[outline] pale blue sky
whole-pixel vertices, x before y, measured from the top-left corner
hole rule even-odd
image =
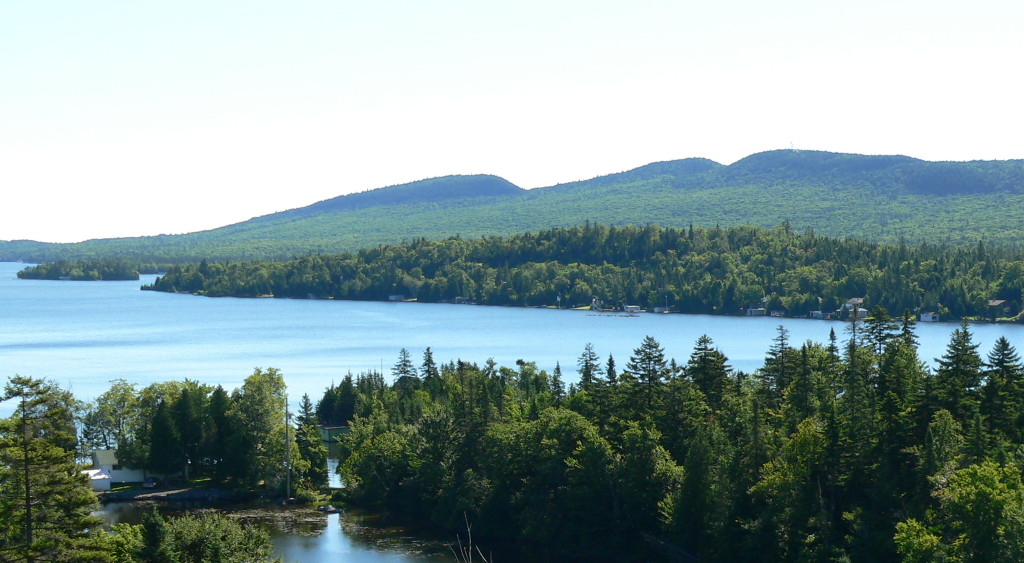
[[[801,1],[472,2],[216,1],[139,2],[25,1],[0,1],[0,238],[54,241],[185,232],[216,227],[347,193],[446,174],[493,173],[528,189],[612,173],[660,160],[702,156],[727,164],[755,152],[787,147],[873,154],[902,154],[930,160],[1024,159],[1021,59],[1024,54],[1024,8],[1016,1],[843,2]]]

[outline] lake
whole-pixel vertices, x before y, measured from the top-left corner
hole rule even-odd
[[[305,392],[316,402],[325,388],[351,371],[383,370],[387,375],[401,348],[409,349],[416,365],[429,345],[438,363],[459,359],[481,364],[491,357],[500,365],[514,367],[517,359],[532,361],[549,371],[560,363],[567,382],[575,381],[576,360],[588,342],[604,360],[610,352],[621,369],[646,334],[657,338],[669,356],[684,364],[698,337],[707,333],[735,368],[749,372],[759,368],[780,324],[787,329],[794,346],[808,340],[825,343],[832,328],[843,341],[847,336],[845,323],[803,319],[641,314],[630,316],[559,310],[431,304],[306,300],[212,298],[139,291],[140,284],[152,281],[153,275],[136,282],[86,282],[18,280],[15,273],[25,265],[0,262],[0,375],[5,379],[16,374],[52,379],[86,401],[106,392],[112,379],[122,378],[141,386],[160,381],[190,379],[233,390],[257,367],[276,367],[283,372],[293,406]],[[280,555],[291,561],[347,560],[372,562],[434,560],[410,535],[363,525],[338,516],[317,515],[317,523],[308,534],[277,533],[274,541]],[[919,323],[920,357],[927,362],[943,354],[955,323]],[[971,327],[983,356],[1001,334],[1022,350],[1024,326],[981,324]],[[0,416],[9,416],[13,406],[0,403]]]
[[[567,383],[575,381],[576,360],[589,342],[604,361],[611,352],[620,370],[646,334],[658,339],[669,357],[685,364],[698,337],[707,333],[735,369],[751,372],[760,366],[780,324],[789,331],[791,344],[827,342],[830,328],[843,340],[847,338],[846,323],[819,320],[667,314],[616,315],[564,310],[436,304],[310,300],[210,298],[138,290],[154,276],[131,282],[76,282],[15,279],[23,264],[0,262],[0,376],[22,375],[52,379],[87,401],[108,390],[110,381],[119,377],[142,386],[161,381],[189,379],[234,389],[257,367],[276,367],[283,373],[292,405],[307,393],[315,404],[326,387],[349,373],[380,369],[387,375],[404,346],[418,366],[425,348],[431,347],[437,363],[460,359],[481,364],[491,357],[500,365],[514,367],[517,359],[532,361],[547,371],[560,364]],[[942,355],[956,323],[922,323],[918,325],[921,359],[928,362]],[[1024,325],[977,324],[971,328],[984,356],[1000,334],[1021,350]],[[10,413],[10,407],[0,404],[0,414]]]
[[[327,514],[309,508],[291,507],[250,508],[230,507],[233,517],[247,524],[258,526],[269,531],[276,556],[283,558],[286,563],[348,562],[355,563],[453,563],[457,561],[449,545],[457,541],[455,537],[427,537],[421,532],[402,527],[381,524],[374,515],[355,511]],[[140,524],[144,515],[149,509],[149,504],[141,502],[108,503],[96,514],[111,524],[121,523]],[[171,503],[162,503],[157,505],[166,518],[190,509]]]

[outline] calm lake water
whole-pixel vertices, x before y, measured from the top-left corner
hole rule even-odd
[[[549,372],[559,362],[567,382],[575,381],[576,360],[589,341],[604,361],[611,352],[620,370],[646,334],[659,340],[667,355],[684,364],[699,336],[707,333],[735,369],[751,372],[760,366],[780,324],[789,330],[794,346],[808,340],[827,342],[830,328],[843,340],[847,337],[845,323],[818,320],[646,314],[628,316],[557,310],[433,304],[310,300],[211,298],[138,290],[154,277],[145,275],[142,282],[85,282],[18,280],[14,274],[25,265],[0,262],[0,378],[16,374],[50,378],[88,401],[108,389],[110,380],[122,378],[142,386],[155,382],[187,378],[233,390],[257,367],[281,369],[294,405],[307,392],[315,404],[325,388],[348,373],[382,369],[388,375],[402,347],[408,349],[417,365],[429,345],[438,363],[459,359],[481,364],[491,357],[500,365],[515,367],[516,359],[534,361]],[[928,363],[943,354],[955,323],[919,323],[920,358]],[[1024,350],[1024,326],[980,324],[971,328],[985,355],[999,335],[1005,335],[1020,350]],[[0,414],[10,413],[10,407],[0,404]]]
[[[282,557],[286,563],[333,562],[360,563],[456,563],[450,544],[456,541],[456,537],[432,538],[406,528],[383,525],[376,516],[353,511],[343,513],[328,514],[307,508],[289,507],[255,508],[231,507],[230,511],[233,517],[247,524],[259,526],[269,532],[277,556]],[[139,502],[105,504],[97,514],[111,524],[121,523],[140,524],[149,507],[149,503]],[[162,503],[157,505],[165,517],[179,515],[190,508]]]
[[[105,392],[113,379],[123,378],[138,385],[187,378],[233,390],[257,367],[276,367],[283,372],[293,406],[305,392],[316,402],[326,387],[350,371],[390,370],[403,346],[419,365],[425,347],[431,347],[438,363],[459,359],[481,364],[491,357],[500,365],[514,367],[517,359],[532,361],[550,372],[559,362],[567,382],[574,381],[576,360],[588,342],[604,358],[613,353],[620,370],[646,334],[659,340],[668,356],[685,363],[698,337],[707,333],[735,369],[751,372],[759,367],[779,325],[788,329],[794,346],[808,340],[827,342],[830,328],[845,340],[845,323],[798,319],[752,318],[693,315],[605,315],[576,311],[430,304],[302,300],[210,298],[138,291],[154,277],[148,275],[140,282],[84,282],[17,280],[22,264],[0,262],[0,378],[18,374],[52,379],[87,401]],[[436,561],[436,556],[411,534],[362,524],[357,518],[314,514],[305,531],[278,530],[273,537],[279,553],[289,561]],[[918,324],[922,360],[929,362],[943,354],[955,323]],[[1024,326],[979,324],[971,328],[984,355],[1001,334],[1020,350],[1024,350]],[[9,416],[13,407],[0,403],[0,416]]]

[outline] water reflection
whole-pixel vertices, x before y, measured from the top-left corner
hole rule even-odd
[[[401,563],[426,562],[451,563],[455,561],[446,538],[430,538],[423,532],[402,527],[385,525],[376,515],[352,511],[336,514],[328,514],[305,507],[261,507],[236,507],[226,512],[235,518],[261,527],[270,533],[275,555],[281,557],[287,562],[314,562]],[[107,504],[96,514],[112,525],[120,522],[139,524],[151,503],[128,502]],[[168,517],[199,509],[180,505],[158,504],[158,508]]]

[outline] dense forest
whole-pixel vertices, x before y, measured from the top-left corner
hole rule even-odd
[[[89,405],[79,409],[82,432],[77,445],[82,456],[96,449],[115,449],[118,460],[127,467],[141,468],[158,475],[177,475],[185,481],[202,477],[229,484],[237,490],[285,493],[287,468],[292,470],[291,493],[308,500],[327,487],[327,451],[322,443],[313,404],[304,396],[288,437],[284,420],[286,389],[283,376],[278,369],[257,369],[231,394],[219,386],[214,387],[190,380],[155,383],[141,389],[123,380],[114,380],[110,389]]]
[[[338,253],[423,238],[501,236],[592,222],[614,226],[659,224],[666,227],[754,225],[769,228],[788,220],[797,230],[811,229],[833,237],[849,237],[870,241],[974,245],[981,236],[991,245],[1013,245],[1024,241],[1024,230],[1013,210],[1024,206],[1024,160],[957,162],[929,162],[903,156],[871,156],[813,151],[778,150],[752,155],[727,166],[700,158],[653,163],[632,170],[549,187],[523,190],[496,176],[481,175],[434,178],[347,195],[203,232],[53,244],[25,241],[0,241],[0,260],[40,263],[64,259],[91,259],[115,256],[156,263],[238,260],[280,260],[311,253]]]
[[[170,476],[186,486],[200,476],[242,493],[282,490],[289,461],[301,497],[326,486],[326,454],[309,400],[296,423],[297,437],[291,442],[285,441],[284,383],[277,369],[257,370],[233,393],[189,381],[157,383],[140,390],[123,380],[114,381],[110,390],[88,405],[46,380],[17,376],[7,380],[0,402],[11,401],[15,413],[0,421],[0,561],[44,561],[138,563],[158,562],[269,561],[273,555],[268,533],[215,513],[187,514],[166,520],[153,509],[140,524],[118,524],[107,530],[93,513],[100,505],[77,461],[95,449],[116,449],[119,462],[131,468],[146,468],[151,474]],[[291,457],[285,456],[286,443],[290,444]]]
[[[99,281],[138,280],[141,273],[156,273],[164,269],[152,264],[141,265],[122,259],[99,259],[95,260],[60,260],[28,267],[18,272],[17,277],[21,279],[68,280],[75,281]]]
[[[831,334],[827,343],[794,343],[780,326],[758,371],[736,372],[708,335],[700,337],[684,362],[671,359],[656,340],[646,336],[626,359],[604,358],[589,344],[576,359],[577,380],[566,386],[559,364],[550,373],[523,359],[512,366],[435,360],[428,347],[418,363],[403,348],[387,379],[380,371],[346,376],[328,386],[317,403],[304,396],[286,439],[284,376],[275,368],[257,369],[233,392],[192,381],[154,383],[143,388],[119,380],[89,405],[44,380],[16,376],[7,382],[2,400],[12,401],[16,412],[0,422],[0,559],[72,561],[207,561],[218,553],[264,560],[269,552],[266,536],[218,516],[188,516],[166,522],[153,512],[140,526],[118,525],[107,535],[92,514],[97,502],[74,460],[91,449],[114,448],[123,463],[187,481],[199,477],[239,490],[280,494],[289,465],[300,497],[314,498],[326,483],[326,455],[318,425],[345,425],[339,464],[347,503],[381,510],[396,519],[431,523],[455,533],[470,525],[476,542],[498,560],[681,561],[1024,561],[1024,364],[1011,342],[1001,337],[986,354],[979,349],[966,322],[954,332],[932,371],[920,359],[913,315],[894,318],[877,306],[866,320],[848,323],[845,335]]]
[[[558,365],[551,374],[524,360],[511,367],[454,362],[437,365],[428,348],[419,366],[402,349],[388,384],[379,372],[348,377],[327,389],[317,411],[322,423],[350,425],[342,444],[341,471],[350,501],[460,531],[469,521],[475,540],[499,560],[655,561],[1024,561],[1024,368],[1014,347],[1004,337],[983,357],[966,323],[954,332],[934,372],[918,358],[913,317],[894,319],[877,307],[870,318],[824,344],[791,342],[782,326],[756,373],[734,372],[709,336],[700,337],[685,362],[669,359],[657,341],[645,337],[628,359],[604,359],[589,344],[576,360],[580,380],[566,388]]]
[[[511,236],[412,242],[335,255],[310,255],[286,262],[210,262],[173,266],[147,289],[215,296],[357,299],[361,300],[416,299],[422,302],[469,302],[491,305],[538,306],[589,306],[595,297],[611,308],[625,303],[648,308],[662,306],[684,313],[741,314],[749,308],[762,308],[789,316],[805,316],[813,313],[849,315],[844,306],[852,298],[863,298],[867,307],[880,305],[892,311],[937,312],[943,318],[1010,318],[1020,313],[1024,286],[1024,252],[1016,248],[990,247],[982,242],[967,248],[933,245],[879,244],[795,232],[786,224],[771,230],[752,227],[667,229],[658,227],[611,227],[589,224]],[[991,300],[1004,301],[996,308],[989,306]]]

